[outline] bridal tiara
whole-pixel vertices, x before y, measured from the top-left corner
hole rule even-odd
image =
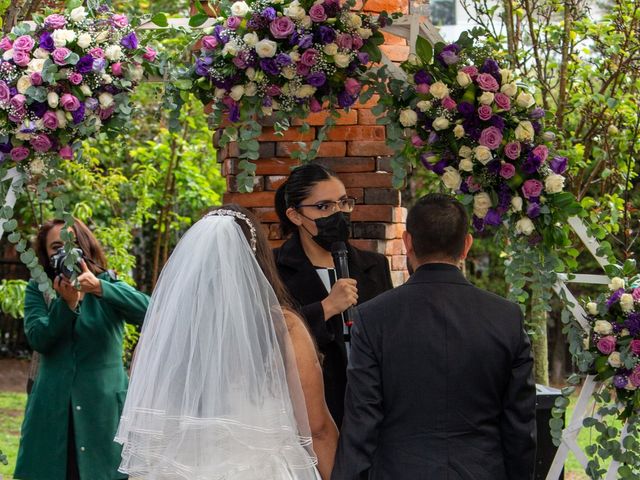
[[[205,216],[231,216],[239,219],[245,222],[249,228],[251,237],[250,242],[250,246],[255,255],[257,251],[257,236],[256,229],[254,225],[248,217],[244,214],[240,212],[234,210],[226,209],[220,209],[210,212]]]

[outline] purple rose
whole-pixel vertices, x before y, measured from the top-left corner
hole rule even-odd
[[[514,165],[504,162],[506,163],[501,164],[500,172],[500,176],[505,179],[509,179],[513,177],[515,174],[516,169]]]
[[[515,160],[519,158],[521,151],[521,145],[518,141],[514,141],[506,144],[504,151],[505,155],[512,160]]]
[[[30,52],[35,45],[35,40],[30,36],[26,35],[22,35],[14,41],[13,46],[14,51],[19,51]]]
[[[4,81],[0,80],[0,104],[8,104],[11,98],[11,94],[10,90],[8,86]]]
[[[370,60],[369,55],[368,53],[364,52],[360,52],[357,54],[358,60],[359,60],[361,64],[365,65],[369,63]]]
[[[550,163],[550,167],[553,172],[557,174],[561,174],[565,172],[568,166],[568,161],[567,157],[563,157],[557,156],[552,159]]]
[[[64,47],[60,47],[62,48],[57,48],[53,51],[52,55],[54,62],[58,65],[64,65],[67,63],[66,60],[71,53],[71,51]]]
[[[296,64],[296,73],[301,76],[305,76],[305,77],[310,74],[311,67],[308,66],[301,63]]]
[[[630,332],[633,337],[640,335],[640,314],[634,312],[630,314],[625,322],[625,326]]]
[[[58,125],[58,121],[55,112],[51,111],[47,111],[43,116],[43,122],[44,126],[48,129],[53,130],[57,129]]]
[[[597,343],[597,349],[602,353],[606,355],[610,354],[615,350],[616,344],[616,340],[614,336],[605,336],[600,339]]]
[[[496,79],[491,75],[487,73],[482,73],[477,75],[476,79],[475,79],[478,84],[482,90],[494,92],[499,89],[499,85]]]
[[[110,107],[105,109],[101,108],[99,110],[99,118],[104,121],[105,120],[111,117],[114,111],[114,107]]]
[[[322,105],[315,97],[311,97],[309,101],[309,105],[310,111],[316,113],[321,111],[322,109]]]
[[[34,115],[39,118],[42,118],[44,114],[47,110],[48,106],[46,102],[33,102],[29,107],[29,108]]]
[[[323,44],[327,44],[331,43],[335,40],[336,36],[336,32],[330,27],[322,25],[324,26],[320,26],[316,33],[316,41]]]
[[[235,66],[241,69],[245,69],[249,66],[248,65],[247,61],[249,57],[249,53],[243,50],[238,53],[232,60]]]
[[[71,113],[73,121],[73,123],[77,125],[83,121],[85,117],[85,105],[81,103],[80,104],[79,108]]]
[[[314,4],[309,10],[309,15],[312,21],[317,23],[325,21],[327,19],[327,15],[324,8],[321,4]]]
[[[13,56],[13,60],[16,65],[23,67],[27,66],[31,60],[29,53],[22,51],[14,51]]]
[[[70,74],[68,78],[69,82],[73,84],[74,85],[79,85],[83,80],[82,74],[75,72]]]
[[[444,50],[438,54],[437,58],[442,64],[447,66],[452,65],[460,61],[460,58],[456,52],[452,51],[446,51]],[[485,222],[488,223],[490,222]]]
[[[75,67],[76,71],[81,74],[86,74],[92,71],[94,59],[92,55],[87,55],[80,58]]]
[[[102,58],[97,58],[93,60],[92,69],[93,72],[100,72],[104,70],[106,65],[106,60]]]
[[[54,29],[58,29],[63,28],[66,24],[66,18],[62,15],[56,14],[52,14],[45,18],[44,25],[48,28]]]
[[[353,47],[355,50],[359,50],[364,44],[364,40],[358,35],[353,35],[352,37],[353,43]]]
[[[467,118],[471,117],[474,113],[475,111],[475,107],[469,102],[463,101],[458,104],[457,108],[460,113],[463,117]]]
[[[317,57],[318,51],[312,48],[307,50],[302,54],[300,59],[300,63],[308,67],[311,67],[315,65],[317,60]]]
[[[542,163],[543,162],[548,158],[548,148],[544,145],[539,145],[534,148],[532,153],[537,156],[540,157]]]
[[[472,223],[473,227],[476,232],[483,232],[484,230],[484,219],[482,219],[474,215],[473,214]]]
[[[540,107],[536,107],[530,112],[529,117],[530,118],[534,120],[542,119],[545,115],[545,111],[544,109]]]
[[[240,25],[242,21],[242,19],[238,17],[234,16],[232,16],[227,19],[226,24],[228,28],[232,30],[236,30]]]
[[[266,7],[261,14],[264,19],[268,21],[272,21],[277,17],[277,13],[273,7]]]
[[[628,378],[624,375],[615,375],[613,378],[613,384],[616,388],[621,389],[626,387],[628,383]]]
[[[311,47],[313,43],[313,36],[309,34],[308,34],[300,36],[297,40],[297,45],[302,49],[306,49]]]
[[[55,48],[54,41],[50,33],[46,31],[40,35],[39,42],[39,47],[45,50],[50,52],[54,50]]]
[[[497,74],[499,74],[500,69],[498,64],[495,60],[491,59],[486,59],[481,68],[480,71],[484,73]]]
[[[522,187],[523,196],[528,200],[539,197],[543,189],[543,184],[539,181],[534,179],[530,179],[525,181]]]
[[[353,45],[353,40],[351,35],[349,34],[341,34],[339,35],[338,35],[335,42],[339,48],[347,50],[351,50],[351,49]]]
[[[47,135],[43,134],[39,134],[30,140],[31,145],[36,152],[45,152],[51,149],[52,145],[50,140]]]
[[[14,147],[10,152],[11,157],[13,161],[18,162],[19,162],[25,159],[29,156],[30,152],[30,151],[27,147],[23,147],[21,146],[19,147]]]
[[[504,119],[500,116],[498,115],[494,115],[490,120],[491,125],[492,125],[497,128],[498,128],[502,133],[505,127],[505,123]]]
[[[30,79],[33,85],[38,86],[40,86],[41,85],[43,81],[42,76],[39,72],[34,72],[30,74]]]
[[[308,84],[314,87],[320,87],[326,83],[326,75],[322,72],[314,72],[307,76],[306,80]]]
[[[260,68],[266,73],[272,75],[278,75],[280,72],[280,68],[277,64],[274,59],[264,59],[260,60]]]
[[[522,167],[523,172],[529,175],[535,174],[538,170],[542,163],[542,161],[540,157],[531,152],[528,156],[526,160],[523,162]]]
[[[203,49],[208,50],[214,50],[218,45],[218,40],[213,36],[207,35],[202,38],[202,45]]]
[[[485,224],[489,225],[494,226],[500,225],[502,221],[500,214],[494,209],[489,209],[485,217]]]
[[[606,304],[607,308],[611,308],[612,306],[613,305],[619,301],[621,297],[624,293],[624,289],[619,289],[616,291],[607,299]]]
[[[526,212],[528,217],[531,218],[537,218],[540,214],[540,204],[536,202],[529,202],[527,206],[527,210]]]
[[[345,90],[338,95],[338,103],[341,108],[345,108],[349,107],[355,103],[356,97],[349,95]]]
[[[276,64],[281,67],[287,66],[291,64],[292,62],[291,58],[288,54],[282,53],[280,53],[276,55],[275,60]]]
[[[640,340],[636,339],[635,339],[631,341],[630,346],[630,350],[631,350],[633,354],[640,356]]]
[[[72,112],[80,108],[80,103],[78,99],[71,94],[67,93],[60,98],[60,105],[67,111]]]
[[[430,85],[435,82],[434,81],[433,77],[424,70],[420,70],[414,74],[414,80],[416,84],[426,84]]]
[[[502,141],[503,136],[499,129],[493,126],[483,129],[479,140],[479,144],[493,150],[497,149],[500,145]]]
[[[490,106],[486,105],[481,105],[478,109],[478,116],[481,120],[485,121],[490,120],[493,114],[492,108]]]
[[[130,50],[133,50],[138,48],[138,40],[136,35],[135,32],[132,32],[122,38],[121,42],[120,42],[123,47]]]
[[[499,108],[503,110],[509,110],[511,106],[510,103],[510,98],[506,95],[502,93],[499,92],[495,94],[495,102],[498,107]]]
[[[277,18],[270,23],[269,29],[273,37],[277,39],[283,39],[289,37],[295,29],[295,25],[289,17],[283,16]]]
[[[360,93],[361,87],[362,89],[360,82],[354,78],[347,78],[344,83],[344,86],[347,93],[352,96],[356,96]]]
[[[91,98],[86,99],[85,104],[86,109],[93,111],[99,106],[99,102],[97,99],[93,98],[89,97]]]

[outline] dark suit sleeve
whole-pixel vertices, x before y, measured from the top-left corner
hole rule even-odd
[[[394,288],[391,276],[389,261],[386,256],[382,256],[381,262],[384,275],[383,279],[384,291],[390,290],[390,289]]]
[[[517,352],[513,361],[509,383],[505,394],[500,429],[507,476],[510,480],[524,480],[533,478],[535,461],[536,439],[535,405],[536,395],[532,372],[533,362],[530,340],[524,330],[522,313],[520,311],[520,338]]]
[[[315,302],[302,306],[300,309],[319,347],[323,347],[334,340],[334,335],[327,329],[328,325],[324,318],[324,310],[321,302]]]
[[[372,458],[377,446],[379,429],[383,416],[381,367],[374,351],[374,347],[366,330],[362,317],[356,307],[354,314],[354,325],[352,330],[351,353],[347,374],[348,379],[345,403],[345,411],[336,458],[335,466],[332,475],[331,480],[355,480],[366,479],[372,464]]]

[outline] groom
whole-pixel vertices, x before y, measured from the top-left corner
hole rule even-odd
[[[415,271],[406,284],[359,306],[352,331],[352,352],[350,360],[344,418],[332,480],[528,480],[533,478],[535,450],[535,392],[529,339],[523,329],[523,316],[518,306],[475,287],[466,280],[458,268],[470,249],[473,239],[468,233],[469,219],[463,206],[449,195],[431,194],[420,199],[409,212],[404,240],[410,264]]]

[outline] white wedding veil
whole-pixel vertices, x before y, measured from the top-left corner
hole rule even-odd
[[[197,222],[181,239],[164,268],[152,296],[133,364],[133,372],[116,439],[123,447],[120,472],[147,479],[177,479],[200,480],[316,479],[316,458],[311,447],[311,438],[304,398],[286,323],[276,296],[255,257],[255,230],[250,245],[236,221],[245,221],[254,228],[243,214],[228,210],[216,210]]]

